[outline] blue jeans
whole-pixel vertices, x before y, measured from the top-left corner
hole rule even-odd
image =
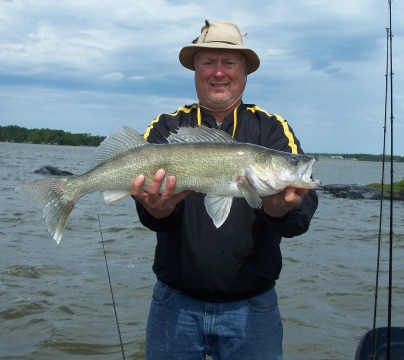
[[[188,360],[205,359],[208,354],[215,360],[282,360],[282,345],[283,329],[275,289],[247,300],[228,303],[209,303],[191,298],[177,291],[158,281],[154,287],[152,303],[148,319],[146,337],[146,360]]]

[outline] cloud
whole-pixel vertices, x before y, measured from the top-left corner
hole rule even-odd
[[[89,0],[52,1],[16,0],[0,2],[0,124],[14,124],[29,127],[46,127],[105,135],[118,123],[132,124],[141,132],[160,112],[171,112],[182,105],[196,101],[192,72],[181,67],[178,61],[178,53],[182,45],[188,44],[198,35],[205,19],[213,20],[226,18],[237,23],[242,32],[248,32],[244,42],[261,56],[261,68],[250,76],[244,98],[245,102],[255,103],[288,119],[307,151],[334,152],[380,152],[375,145],[379,143],[384,110],[386,27],[388,23],[388,3],[376,0],[295,0],[291,3],[280,0],[253,0],[248,3],[241,0],[207,1],[200,3],[178,0],[99,1]],[[403,92],[404,52],[404,6],[402,2],[393,2],[395,118],[402,118],[404,110]],[[396,133],[404,133],[402,122],[396,121]],[[398,151],[404,154],[404,144],[397,142]]]
[[[141,81],[145,79],[145,77],[136,75],[128,76],[119,72],[115,72],[107,74],[106,74],[101,78],[106,81],[121,82],[125,80],[134,81]]]
[[[103,80],[110,81],[121,81],[127,77],[123,74],[119,72],[113,72],[115,73],[110,73],[103,76]]]

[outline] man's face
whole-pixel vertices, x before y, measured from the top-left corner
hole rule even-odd
[[[237,50],[209,49],[205,49],[198,52],[195,57],[195,85],[198,98],[201,104],[209,108],[216,110],[220,110],[225,108],[231,104],[240,96],[244,89],[246,78],[245,60],[243,55]]]

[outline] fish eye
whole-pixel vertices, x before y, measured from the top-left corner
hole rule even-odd
[[[291,164],[295,166],[297,166],[299,163],[299,158],[296,156],[292,156],[290,159]]]

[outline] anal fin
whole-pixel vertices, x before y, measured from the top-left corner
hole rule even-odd
[[[130,196],[130,191],[128,190],[108,190],[103,193],[104,195],[104,200],[106,204],[108,204],[122,199]]]

